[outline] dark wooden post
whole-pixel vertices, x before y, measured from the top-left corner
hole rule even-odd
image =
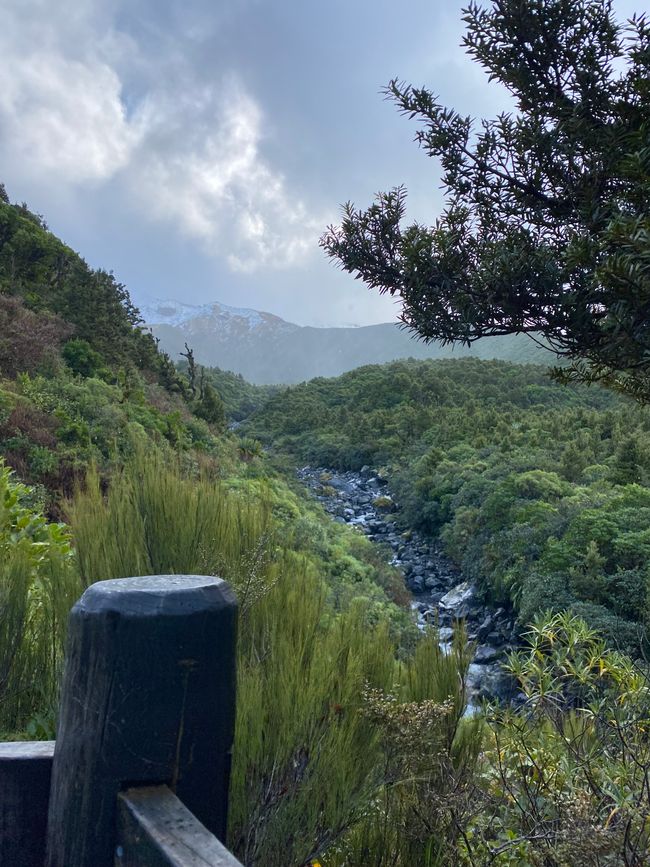
[[[236,602],[230,587],[220,579],[197,576],[152,576],[100,582],[89,587],[71,611],[57,738],[53,764],[48,829],[47,867],[109,867],[113,865],[118,791],[137,785],[166,784],[200,822],[221,840],[225,838],[230,757],[234,729],[235,678]]]
[[[41,742],[0,743],[0,864],[12,867],[44,867],[47,816],[54,742]]]

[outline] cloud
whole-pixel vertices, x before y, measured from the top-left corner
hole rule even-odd
[[[176,222],[183,233],[199,239],[208,252],[225,258],[232,270],[250,272],[262,266],[286,267],[299,262],[314,249],[323,220],[310,216],[304,203],[292,195],[282,174],[273,168],[262,154],[264,120],[262,110],[234,75],[226,75],[218,87],[197,88],[196,83],[186,82],[182,88],[150,95],[142,110],[140,121],[145,131],[131,169],[139,176],[139,193],[157,218]]]
[[[127,163],[137,139],[137,131],[129,124],[121,97],[120,78],[103,57],[96,39],[94,56],[77,53],[79,46],[88,45],[87,39],[80,43],[76,37],[79,32],[88,36],[83,2],[76,9],[63,2],[54,16],[46,4],[28,1],[20,4],[1,3],[0,54],[3,59],[0,69],[0,150],[4,163],[43,178],[54,178],[57,183],[99,181],[109,178]],[[63,35],[67,36],[65,50],[61,43]]]
[[[139,44],[137,37],[117,27],[119,4],[94,0],[61,0],[56,4],[35,0],[0,0],[0,154],[8,182],[21,176],[41,184],[45,182],[65,191],[112,184],[124,203],[147,219],[163,221],[177,227],[179,234],[197,240],[203,250],[226,262],[232,271],[251,272],[261,267],[288,267],[304,261],[314,249],[324,218],[310,216],[307,205],[291,192],[286,179],[263,154],[265,121],[261,108],[234,73],[224,70],[206,80],[180,44],[170,45],[171,34],[164,33],[165,46]]]

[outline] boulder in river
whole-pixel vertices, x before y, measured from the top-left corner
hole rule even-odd
[[[475,652],[474,663],[483,665],[495,662],[502,654],[499,648],[487,645],[480,645]]]
[[[447,593],[442,598],[439,603],[440,608],[441,608],[455,618],[460,619],[467,617],[470,612],[475,606],[476,587],[469,582],[462,582],[454,587]]]

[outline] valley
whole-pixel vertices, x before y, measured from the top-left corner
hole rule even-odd
[[[88,584],[118,577],[156,574],[224,577],[238,596],[237,714],[230,785],[229,847],[245,867],[366,867],[367,863],[451,867],[583,864],[584,839],[595,839],[614,865],[633,831],[641,852],[647,847],[648,681],[650,522],[650,418],[647,407],[600,387],[557,383],[543,366],[469,357],[392,361],[295,384],[257,385],[234,372],[204,365],[183,332],[183,360],[160,350],[125,290],[108,272],[95,271],[48,230],[41,217],[2,200],[0,204],[0,601],[0,729],[5,740],[54,738],[68,610]],[[255,330],[278,325],[258,313],[212,305],[206,315],[238,322],[233,339],[243,351],[256,341],[270,371],[278,353]],[[543,838],[531,832],[531,815],[548,830]]]
[[[421,631],[434,626],[443,652],[449,653],[456,632],[460,630],[473,647],[473,656],[468,668],[465,683],[470,708],[482,700],[509,701],[514,697],[514,684],[504,671],[501,664],[518,643],[518,631],[513,614],[479,600],[476,587],[467,581],[441,549],[439,543],[428,540],[416,530],[400,531],[394,519],[399,506],[392,497],[386,479],[378,478],[367,466],[356,472],[336,473],[323,468],[304,467],[298,470],[298,477],[310,490],[334,520],[355,527],[381,548],[384,557],[399,570],[414,599],[411,604]]]
[[[194,307],[174,301],[161,301],[144,306],[140,312],[146,326],[160,342],[160,347],[177,360],[187,343],[192,347],[198,362],[209,367],[218,367],[241,375],[249,382],[260,385],[292,384],[319,377],[332,377],[361,366],[386,362],[401,358],[436,359],[468,357],[505,360],[523,363],[554,363],[554,356],[525,335],[480,340],[470,346],[445,346],[437,342],[426,344],[396,323],[344,328],[299,326],[266,312],[232,307],[218,303]]]

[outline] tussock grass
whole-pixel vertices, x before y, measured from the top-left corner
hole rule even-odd
[[[174,460],[140,453],[113,478],[107,493],[94,470],[68,507],[83,582],[146,573],[216,573],[233,583],[242,607],[238,652],[238,710],[231,789],[230,845],[245,865],[303,865],[337,847],[376,818],[374,805],[387,787],[387,757],[385,733],[367,708],[368,690],[386,694],[396,690],[401,703],[431,699],[452,704],[454,730],[465,706],[459,669],[465,662],[457,654],[445,658],[433,638],[422,643],[411,658],[403,662],[388,615],[378,617],[369,602],[352,594],[345,605],[333,604],[331,590],[321,574],[323,551],[293,550],[286,515],[271,516],[273,497],[265,499],[263,482],[241,483],[229,489],[207,477],[188,477]],[[454,734],[447,732],[446,741],[454,741]]]
[[[7,739],[26,734],[46,738],[52,736],[57,698],[57,686],[62,660],[65,629],[68,612],[80,592],[80,584],[71,559],[67,534],[59,525],[47,523],[38,509],[29,505],[29,489],[12,480],[10,471],[0,465],[0,730]]]
[[[228,493],[220,484],[206,476],[193,478],[184,474],[177,459],[157,453],[147,456],[139,453],[114,475],[107,493],[103,493],[101,480],[96,470],[89,471],[83,490],[77,491],[67,510],[74,537],[80,572],[86,585],[98,580],[148,574],[218,574],[232,583],[236,590],[245,594],[248,575],[243,565],[255,560],[270,538],[270,512],[264,501]]]

